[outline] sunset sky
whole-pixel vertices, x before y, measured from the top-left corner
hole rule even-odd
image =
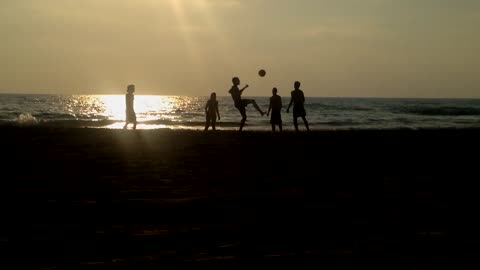
[[[277,86],[281,95],[287,95],[296,80],[300,80],[307,96],[397,97],[480,97],[480,1],[476,0],[2,0],[0,4],[0,32],[2,39],[0,45],[0,93],[123,94],[128,83],[137,85],[137,94],[206,95],[213,91],[226,96],[233,76],[238,76],[251,86],[244,95],[269,96],[272,87]],[[261,79],[257,73],[260,68],[266,69],[268,75]]]

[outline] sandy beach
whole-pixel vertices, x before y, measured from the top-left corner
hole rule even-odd
[[[426,269],[463,266],[480,267],[477,258],[478,252],[477,202],[478,161],[480,130],[458,130],[330,131],[306,133],[233,132],[229,131],[208,132],[165,130],[119,130],[4,127],[0,130],[3,159],[2,193],[4,213],[8,213],[1,226],[0,245],[15,266],[3,269],[137,269],[186,266],[217,268],[244,267],[254,265],[302,267],[306,266],[352,268],[361,263],[386,269]]]

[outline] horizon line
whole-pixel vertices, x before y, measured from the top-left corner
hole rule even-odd
[[[313,96],[306,95],[306,97],[319,98],[340,98],[363,99],[480,99],[480,97],[423,97],[401,96],[391,96],[393,97],[385,96],[321,96],[311,95]],[[46,93],[30,93],[26,92],[18,93],[4,92],[0,92],[0,95],[30,95],[47,96],[51,95],[66,96],[70,95],[71,96],[122,96],[126,93],[112,94],[78,94],[72,93],[68,94]],[[135,96],[160,96],[183,97],[209,97],[209,95],[181,95],[159,94],[135,94]],[[245,95],[245,97],[269,97],[271,96],[255,95]],[[217,93],[217,97],[231,97],[228,95],[218,95]],[[282,96],[287,98],[291,95],[286,96]]]

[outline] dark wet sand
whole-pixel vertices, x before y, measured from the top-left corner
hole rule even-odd
[[[1,254],[14,266],[5,269],[55,269],[161,269],[184,266],[219,268],[266,266],[270,268],[281,266],[297,269],[304,267],[353,268],[364,266],[386,269],[423,269],[479,267],[478,197],[480,130],[380,131],[340,131],[274,134],[263,132],[242,133],[223,131],[212,133],[162,130],[150,131],[133,131],[86,129],[1,128],[3,216],[0,235]]]

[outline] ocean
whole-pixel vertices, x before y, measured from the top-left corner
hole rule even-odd
[[[456,129],[471,128],[480,128],[480,99],[401,99],[379,98],[334,98],[306,97],[307,118],[312,130],[377,129],[425,129],[448,128]],[[125,95],[44,95],[0,94],[0,125],[18,126],[33,125],[37,126],[80,127],[119,129],[123,127],[125,116]],[[139,123],[136,129],[203,129],[205,122],[204,108],[208,97],[170,96],[151,96],[135,95],[135,109]],[[233,105],[232,97],[218,97],[221,120],[216,124],[219,130],[233,130],[238,128],[241,116]],[[269,117],[260,115],[250,104],[247,108],[248,120],[244,130],[270,130]],[[284,130],[293,130],[292,114],[285,113],[290,97],[282,97],[284,107],[282,114]],[[264,111],[268,109],[269,97],[252,97]],[[300,128],[304,128],[299,118]]]

